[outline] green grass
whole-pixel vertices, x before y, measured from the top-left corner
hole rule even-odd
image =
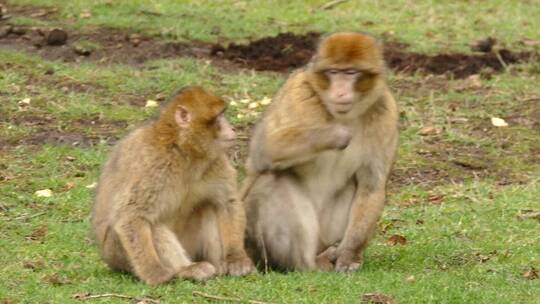
[[[482,79],[479,88],[467,80],[454,80],[439,76],[389,74],[389,82],[402,112],[399,155],[389,187],[388,205],[379,224],[380,230],[367,250],[362,270],[353,274],[319,273],[282,273],[256,274],[241,278],[220,277],[203,284],[179,281],[156,287],[145,286],[130,275],[111,271],[100,261],[88,230],[93,190],[86,187],[95,182],[110,147],[106,143],[119,137],[156,114],[157,108],[144,108],[147,99],[162,101],[185,85],[199,84],[234,102],[226,114],[245,136],[264,107],[251,111],[248,104],[273,95],[287,75],[221,68],[203,60],[184,58],[152,60],[141,65],[105,65],[90,61],[76,64],[45,60],[36,55],[0,48],[0,172],[0,303],[79,303],[73,295],[114,293],[138,298],[151,297],[166,303],[208,303],[215,302],[192,294],[193,290],[221,296],[278,303],[359,303],[362,294],[378,292],[392,296],[398,303],[537,303],[540,290],[540,279],[530,280],[522,275],[533,267],[540,270],[540,237],[537,220],[518,217],[524,209],[540,210],[540,135],[538,131],[540,69],[536,62],[511,67],[505,72]],[[236,42],[286,31],[366,30],[378,35],[391,32],[396,39],[412,43],[412,48],[420,51],[466,50],[468,41],[490,35],[515,48],[519,39],[540,39],[540,7],[533,2],[494,1],[471,2],[415,1],[348,1],[327,12],[315,10],[325,1],[96,1],[20,0],[16,3],[59,7],[57,15],[42,19],[16,16],[9,22],[83,29],[90,25],[126,28],[169,39]],[[391,246],[386,240],[395,233],[408,239],[405,245]],[[510,123],[508,128],[494,128],[489,118],[502,117]],[[246,140],[239,142],[238,170],[242,172]],[[126,299],[106,298],[87,301],[99,303],[128,303]],[[420,129],[433,125],[441,133],[419,136]],[[54,194],[49,198],[36,197],[35,191],[49,188]],[[481,166],[477,171],[459,165],[455,162]],[[92,14],[89,18],[78,18],[86,10]],[[91,41],[81,40],[90,47],[100,48]],[[30,97],[28,106],[19,102]],[[61,145],[58,135],[68,139]],[[164,14],[158,17],[141,11]]]

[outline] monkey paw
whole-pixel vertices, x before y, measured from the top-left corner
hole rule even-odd
[[[244,257],[232,260],[231,260],[227,262],[228,274],[234,276],[242,276],[256,271],[256,270],[252,261],[247,257]]]
[[[333,148],[341,150],[345,149],[349,144],[352,138],[352,134],[349,128],[341,125],[336,125],[334,129],[334,138],[333,136],[334,141],[332,145],[334,147]]]
[[[355,257],[354,255],[348,254],[338,255],[335,266],[335,270],[338,272],[352,272],[356,271],[361,267],[362,263],[362,262],[361,258]]]
[[[217,271],[215,267],[211,264],[207,262],[197,262],[192,264],[181,269],[177,276],[196,281],[204,281],[211,278],[216,275]]]
[[[328,272],[328,271],[332,271],[334,268],[334,263],[336,259],[335,254],[336,256],[336,249],[338,249],[334,246],[330,246],[323,252],[319,254],[316,258],[316,263],[318,270]]]
[[[147,274],[140,276],[143,281],[150,285],[157,285],[163,283],[164,283],[170,280],[174,277],[174,273],[163,268],[159,268],[147,273]]]

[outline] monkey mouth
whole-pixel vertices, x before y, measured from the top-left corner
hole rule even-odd
[[[335,112],[338,114],[343,115],[349,113],[351,109],[349,108],[345,109],[335,109]]]

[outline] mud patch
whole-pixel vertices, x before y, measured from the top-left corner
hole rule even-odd
[[[121,63],[137,65],[152,59],[169,58],[188,56],[213,60],[214,65],[227,68],[246,68],[262,71],[270,71],[285,72],[305,65],[313,55],[314,47],[322,34],[313,32],[302,35],[290,33],[282,33],[274,37],[268,37],[253,41],[244,45],[233,43],[227,46],[194,41],[189,42],[169,42],[146,36],[117,29],[103,28],[86,28],[82,33],[71,29],[66,31],[68,38],[65,44],[56,47],[46,44],[46,37],[52,28],[37,28],[11,25],[5,21],[0,24],[6,34],[0,36],[0,47],[35,52],[47,59],[67,62],[96,61],[100,63]],[[506,49],[480,54],[468,54],[454,53],[429,55],[406,51],[407,44],[393,41],[386,41],[384,55],[389,67],[397,72],[410,73],[421,72],[440,75],[447,74],[457,78],[464,78],[470,75],[477,74],[484,69],[490,69],[494,71],[503,71],[507,65],[539,59],[538,54],[533,52],[516,52]],[[48,12],[52,9],[37,8],[38,12],[21,10],[13,12],[19,14],[39,14],[39,10]]]
[[[489,178],[499,185],[518,184],[528,183],[528,179],[521,175],[517,175],[509,169],[496,166],[496,160],[489,157],[486,152],[479,147],[467,145],[459,145],[455,143],[439,142],[431,144],[425,143],[420,150],[416,151],[416,156],[421,164],[413,167],[405,167],[399,166],[399,159],[390,176],[389,189],[398,189],[403,186],[415,185],[427,188],[450,183],[460,183],[469,180]],[[407,160],[402,163],[407,164]]]
[[[514,52],[507,49],[503,49],[493,52],[478,55],[472,54],[450,53],[446,54],[430,55],[404,51],[407,45],[399,42],[385,42],[384,54],[387,64],[390,68],[399,72],[413,73],[419,71],[431,74],[450,74],[457,78],[462,78],[479,73],[482,69],[490,68],[496,71],[502,71],[507,65],[534,60],[539,56],[532,52]],[[297,35],[290,33],[282,33],[275,37],[269,37],[254,41],[245,45],[232,44],[227,47],[215,44],[212,48],[210,54],[215,57],[229,60],[243,67],[258,70],[282,71],[303,66],[309,61],[313,54],[315,45],[322,34],[312,32],[305,35]]]

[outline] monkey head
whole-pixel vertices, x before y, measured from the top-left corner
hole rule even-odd
[[[190,148],[196,148],[202,152],[208,153],[217,150],[222,151],[231,147],[234,143],[236,137],[234,129],[225,117],[226,103],[222,98],[211,94],[199,87],[189,87],[180,91],[165,107],[162,111],[159,119],[158,126],[169,126],[164,128],[172,131],[175,135],[174,141],[180,144],[189,143]]]
[[[349,32],[340,32],[323,37],[318,46],[316,53],[308,67],[311,76],[310,83],[331,115],[338,119],[354,119],[366,111],[375,101],[384,86],[384,63],[381,45],[372,37],[365,34]]]

